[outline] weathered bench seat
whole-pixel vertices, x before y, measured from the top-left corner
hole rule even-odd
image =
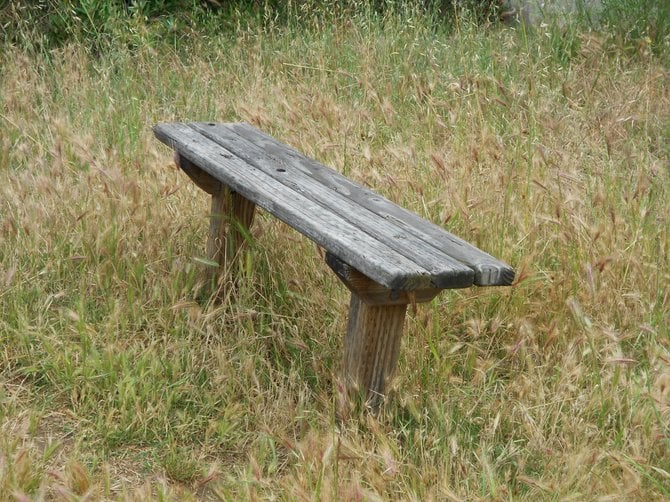
[[[515,273],[509,266],[452,234],[254,128],[245,123],[162,123],[154,127],[156,137],[175,150],[176,162],[201,188],[212,195],[212,223],[210,229],[209,253],[222,267],[229,266],[253,219],[254,205],[259,206],[311,239],[326,250],[326,261],[352,293],[348,334],[345,340],[345,374],[353,387],[363,390],[372,406],[377,406],[395,366],[407,303],[430,301],[441,289],[480,286],[511,285]]]

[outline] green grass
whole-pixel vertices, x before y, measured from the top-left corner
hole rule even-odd
[[[670,496],[670,362],[668,285],[670,281],[670,101],[667,69],[653,52],[631,53],[602,33],[584,31],[576,25],[543,27],[533,31],[476,28],[463,21],[453,30],[436,30],[418,16],[363,12],[330,24],[315,18],[304,26],[263,22],[220,34],[188,32],[176,44],[138,31],[139,44],[119,43],[93,55],[74,43],[46,52],[15,48],[0,53],[0,494],[0,498],[129,499],[525,499],[599,498],[662,499]],[[338,428],[334,420],[348,297],[313,244],[263,213],[256,219],[237,297],[211,303],[202,277],[209,201],[172,165],[170,152],[151,136],[154,122],[180,120],[247,121],[439,224],[515,266],[518,279],[513,287],[448,291],[410,314],[393,394],[378,418],[359,414]]]

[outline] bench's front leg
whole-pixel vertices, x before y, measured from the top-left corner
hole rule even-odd
[[[216,283],[221,275],[228,270],[235,271],[233,266],[252,224],[255,212],[255,204],[237,193],[233,192],[226,186],[175,151],[174,158],[176,165],[184,171],[198,187],[211,195],[211,208],[210,225],[207,246],[207,257],[217,263],[218,267],[208,268],[207,283]]]
[[[343,374],[349,394],[361,394],[369,407],[375,412],[384,400],[386,387],[393,377],[399,356],[405,317],[408,304],[430,301],[442,290],[430,288],[409,292],[391,290],[377,283],[330,253],[326,253],[326,262],[351,292],[351,298],[347,331],[344,342]]]
[[[351,297],[347,332],[344,341],[343,373],[350,393],[362,394],[366,402],[373,410],[377,410],[385,398],[386,387],[393,377],[399,355],[407,304],[389,305],[370,305],[365,302],[353,291]]]

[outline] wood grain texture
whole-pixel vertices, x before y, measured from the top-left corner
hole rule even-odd
[[[344,358],[343,365],[345,381],[350,393],[361,393],[369,407],[376,411],[384,399],[387,386],[394,374],[399,354],[407,304],[393,305],[368,305],[353,292],[350,305],[348,327],[344,345]]]
[[[211,284],[216,282],[220,274],[225,267],[226,261],[225,245],[227,233],[227,220],[226,216],[228,209],[227,192],[226,187],[219,182],[217,188],[212,192],[209,231],[207,243],[207,256],[214,262],[218,263],[218,267],[207,267],[207,282]]]
[[[411,234],[474,270],[474,284],[479,286],[510,285],[514,279],[514,270],[508,265],[431,222],[426,220],[347,178],[337,172],[306,156],[247,124],[242,123],[224,124],[224,126],[257,145],[286,169],[290,168],[303,171],[322,183],[347,195],[349,199],[395,225],[404,232]]]
[[[228,187],[219,182],[219,187],[212,193],[210,223],[209,234],[207,244],[207,255],[213,261],[219,264],[218,268],[209,268],[207,279],[209,283],[217,283],[220,276],[230,271],[234,282],[236,273],[237,261],[240,250],[250,232],[255,212],[255,204],[238,194],[230,191]]]
[[[354,268],[342,261],[327,251],[326,256],[326,262],[336,275],[351,292],[356,294],[363,302],[369,305],[398,305],[428,302],[443,290],[436,288],[419,289],[412,291],[402,291],[389,289],[377,283]]]
[[[165,143],[179,149],[180,154],[235,191],[299,231],[379,283],[392,289],[409,290],[431,287],[432,278],[430,272],[373,238],[351,223],[259,170],[185,124],[159,124],[154,129],[156,136]]]
[[[381,285],[393,289],[457,288],[472,285],[510,285],[515,273],[509,266],[430,222],[382,197],[246,124],[191,123],[187,124],[158,124],[154,129],[156,136],[165,143],[179,150],[181,156],[200,165],[207,174],[223,182],[298,230]]]
[[[279,160],[270,153],[277,148],[272,144],[255,144],[225,125],[189,124],[196,130],[280,183],[292,189],[355,226],[372,238],[386,245],[390,249],[410,260],[429,272],[434,286],[438,288],[455,288],[471,286],[474,276],[472,269],[453,259],[441,250],[427,244],[419,238],[353,201],[348,193],[343,193],[335,186],[316,179],[311,174]]]
[[[376,410],[383,401],[398,360],[407,305],[429,301],[445,288],[458,288],[473,285],[510,285],[515,272],[507,265],[434,224],[403,208],[246,124],[177,123],[155,125],[155,136],[175,150],[175,161],[200,188],[212,195],[210,229],[207,247],[208,256],[220,266],[210,271],[210,280],[214,281],[223,272],[234,271],[239,250],[248,235],[257,205],[313,240],[326,249],[326,262],[351,292],[349,319],[344,345],[344,375],[350,392],[360,392],[370,407]]]

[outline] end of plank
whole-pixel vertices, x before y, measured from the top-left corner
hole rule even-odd
[[[474,267],[475,273],[474,284],[478,286],[509,286],[513,283],[515,276],[515,271],[507,265],[503,263],[497,264],[479,264]]]

